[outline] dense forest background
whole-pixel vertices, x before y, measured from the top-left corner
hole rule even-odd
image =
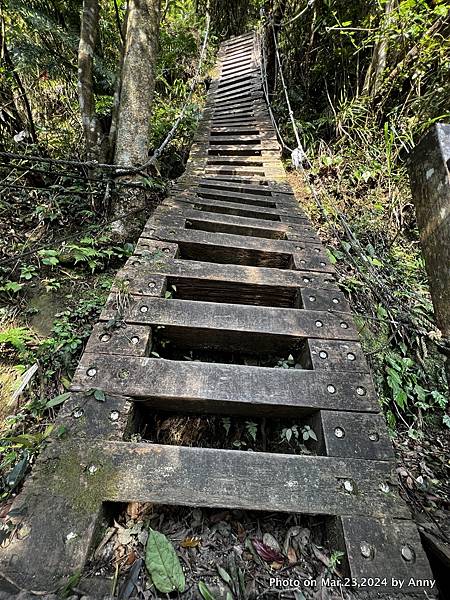
[[[443,364],[448,345],[435,325],[406,173],[407,154],[430,125],[450,118],[450,7],[442,0],[401,0],[367,1],[319,0],[221,1],[163,0],[157,17],[158,2],[31,0],[1,0],[0,161],[0,235],[2,239],[0,270],[0,344],[2,348],[0,407],[3,499],[16,489],[43,441],[52,433],[55,410],[65,401],[73,370],[110,287],[115,272],[131,253],[140,222],[162,198],[167,184],[182,173],[210,78],[218,43],[226,37],[257,27],[267,52],[269,94],[286,146],[296,147],[275,55],[275,36],[294,116],[310,164],[304,172],[291,168],[289,151],[285,156],[291,182],[326,243],[342,287],[352,302],[389,425],[400,445],[424,452],[433,437],[436,472],[416,470],[408,485],[423,493],[424,502],[437,504],[445,494],[438,476],[445,433],[450,426]],[[143,26],[150,42],[141,62],[130,56],[132,30]],[[177,133],[157,160],[142,168],[164,139],[187,102]],[[198,63],[210,12],[207,52],[198,74]],[[138,141],[124,126],[125,121],[143,134]],[[108,165],[130,166],[130,171],[108,169]],[[125,90],[136,104],[123,102]],[[143,13],[130,10],[137,5],[147,7]]]

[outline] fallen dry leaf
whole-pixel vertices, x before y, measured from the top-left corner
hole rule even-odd
[[[271,562],[284,563],[284,557],[280,553],[269,546],[260,540],[254,539],[252,541],[253,546],[257,553],[263,560],[267,562]]]
[[[201,542],[200,538],[196,536],[192,537],[186,537],[180,544],[181,547],[186,548],[193,548],[199,546]]]
[[[130,518],[134,520],[135,520],[139,517],[141,510],[141,503],[137,502],[130,502],[127,506],[127,513]]]
[[[297,555],[295,551],[292,547],[289,547],[287,554],[288,560],[290,564],[293,564],[297,562]]]
[[[137,557],[137,556],[134,550],[131,550],[126,559],[125,563],[126,565],[130,565],[134,563]]]
[[[269,533],[265,533],[263,536],[263,543],[272,549],[277,552],[280,552],[281,550],[280,546],[278,542],[274,537],[274,536]]]
[[[236,525],[237,535],[239,541],[243,542],[246,536],[246,531],[243,526],[240,522],[236,522],[235,525]]]

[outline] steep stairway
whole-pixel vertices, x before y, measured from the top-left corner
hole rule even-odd
[[[27,590],[53,590],[67,577],[83,568],[103,515],[105,503],[137,501],[164,504],[292,512],[324,516],[332,546],[345,552],[345,572],[357,585],[379,581],[380,593],[392,588],[392,578],[405,580],[404,593],[410,579],[433,579],[407,506],[398,494],[393,451],[349,306],[339,288],[325,250],[286,181],[278,143],[262,93],[258,37],[249,33],[223,43],[219,54],[218,75],[212,84],[186,171],[146,224],[133,255],[118,274],[107,303],[87,345],[73,380],[72,397],[57,420],[66,432],[43,453],[12,509],[17,533],[0,558],[4,590],[14,581]],[[145,409],[179,413],[262,416],[271,418],[300,416],[316,433],[309,456],[174,446],[131,441]],[[295,357],[296,368],[258,367],[258,360],[273,354]],[[222,363],[178,358],[189,351],[222,353]],[[92,390],[104,390],[105,402],[96,401]],[[254,356],[253,365],[235,356]]]

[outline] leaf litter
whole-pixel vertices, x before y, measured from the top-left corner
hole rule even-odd
[[[338,591],[321,587],[321,577],[337,578],[340,569],[333,559],[334,548],[327,547],[323,538],[323,519],[304,516],[234,510],[201,509],[197,508],[158,506],[131,502],[115,519],[96,549],[85,576],[95,576],[113,582],[116,573],[118,580],[116,588],[119,600],[146,600],[162,598],[179,598],[189,600],[231,600],[282,599],[286,598],[323,600],[366,598],[364,594],[355,594],[345,589]],[[303,587],[277,588],[269,584],[272,577],[296,580],[314,579],[318,582],[315,588]]]

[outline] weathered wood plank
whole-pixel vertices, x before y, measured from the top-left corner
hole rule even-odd
[[[114,474],[103,492],[104,499],[115,502],[135,501],[179,505],[221,507],[314,514],[359,515],[383,518],[388,514],[395,518],[408,516],[407,508],[396,493],[385,494],[378,489],[382,483],[390,480],[395,487],[395,478],[389,465],[384,462],[305,456],[167,446],[139,443],[107,442],[94,444],[91,450],[74,449],[81,464],[90,464],[94,451],[98,453],[98,470],[91,477],[91,483],[79,466],[80,482],[84,480],[88,486],[101,479],[103,471]],[[352,482],[359,492],[348,493],[343,486],[347,480]]]
[[[252,204],[256,206],[267,207],[281,210],[279,211],[288,210],[294,214],[302,214],[305,219],[304,213],[295,200],[291,197],[287,195],[275,194],[262,194],[239,192],[234,188],[230,188],[227,193],[222,187],[199,187],[189,191],[185,190],[178,192],[178,188],[174,188],[172,198],[176,200],[205,198],[213,200],[232,202],[236,202],[247,205]]]
[[[211,263],[199,261],[188,261],[166,258],[162,261],[160,256],[153,259],[138,257],[130,258],[123,269],[119,271],[118,277],[128,282],[129,290],[134,294],[138,288],[147,288],[149,283],[154,281],[158,274],[181,278],[189,278],[209,280],[213,280],[224,283],[230,282],[235,285],[249,284],[258,287],[290,288],[294,290],[305,288],[330,290],[330,294],[334,297],[334,293],[340,293],[335,280],[330,274],[283,270],[259,267]],[[356,357],[355,364],[363,357],[360,345],[356,353],[354,346],[349,345],[347,350],[353,352]],[[331,353],[331,345],[325,346],[310,346],[317,352],[323,348]],[[335,350],[337,356],[332,359],[338,361],[339,351]],[[131,265],[137,263],[136,267]],[[348,370],[344,368],[339,370]]]
[[[293,204],[288,202],[278,202],[276,199],[269,196],[255,197],[249,197],[247,201],[243,198],[233,198],[233,191],[229,197],[225,196],[218,198],[208,198],[209,194],[199,195],[188,192],[179,193],[175,192],[162,206],[162,210],[174,208],[180,215],[182,210],[189,207],[194,210],[198,210],[195,205],[200,204],[213,207],[210,212],[220,212],[215,209],[219,207],[230,207],[234,206],[246,210],[252,211],[252,218],[263,220],[267,219],[266,214],[271,214],[275,216],[272,220],[281,222],[285,216],[289,215],[291,217],[302,221],[303,225],[310,226],[305,214],[302,210]],[[258,218],[258,214],[263,215]]]
[[[264,193],[264,189],[268,195],[272,195],[274,193],[282,193],[294,196],[293,192],[288,185],[279,182],[275,182],[252,184],[247,184],[244,186],[238,185],[240,184],[231,182],[229,185],[231,189],[235,189],[238,191],[251,193],[252,191],[256,193]],[[222,186],[226,190],[227,184],[210,178],[200,177],[195,183],[200,187]]]
[[[171,225],[191,229],[201,229],[207,231],[214,231],[226,233],[234,233],[238,235],[246,235],[276,239],[287,239],[288,234],[296,239],[305,239],[318,241],[313,228],[305,221],[298,224],[293,224],[278,222],[268,223],[267,219],[263,219],[219,214],[219,213],[195,210],[188,205],[180,211],[162,207],[156,210],[148,223],[149,228],[158,224],[170,227]]]
[[[309,339],[308,343],[313,365],[315,369],[328,370],[362,372],[370,372],[363,352],[360,343],[341,340],[327,340]],[[335,297],[334,291],[331,297]]]
[[[386,424],[383,415],[374,414],[338,411],[321,411],[312,417],[313,429],[318,435],[319,441],[310,445],[316,452],[329,456],[346,457],[358,459],[394,461],[394,454],[392,444],[387,432]]]
[[[292,213],[284,213],[280,212],[275,208],[268,208],[257,205],[242,204],[237,202],[223,200],[223,201],[198,197],[191,195],[186,195],[182,196],[176,196],[177,200],[171,201],[171,205],[182,210],[184,203],[191,205],[193,210],[201,212],[212,212],[220,214],[237,216],[243,218],[255,218],[267,220],[272,222],[295,223],[305,223],[305,215],[300,211],[296,211]],[[145,229],[149,229],[146,225]],[[165,204],[168,206],[169,202]]]
[[[205,230],[215,231],[214,226],[217,225],[217,232],[234,233],[238,235],[257,235],[258,230],[262,231],[260,237],[297,241],[303,239],[320,245],[320,241],[306,219],[297,218],[297,222],[282,222],[281,218],[270,223],[267,218],[261,218],[257,211],[244,216],[229,214],[223,214],[227,211],[217,211],[218,205],[214,203],[210,212],[207,205],[203,205],[201,210],[192,203],[174,203],[171,205],[167,204],[157,209],[147,223],[146,230],[150,230],[159,224],[169,227],[180,227],[190,229],[203,229],[202,223],[207,223]],[[251,214],[255,215],[252,219]]]
[[[378,578],[386,584],[376,589],[381,592],[393,592],[396,598],[402,594],[417,593],[421,590],[427,590],[426,595],[433,598],[434,593],[429,584],[435,580],[426,556],[422,548],[416,525],[411,521],[397,520],[390,518],[386,520],[374,519],[368,514],[357,516],[347,516],[337,519],[340,523],[340,537],[346,549],[347,555],[345,561],[347,574],[360,582]],[[400,591],[392,582],[403,581],[404,585]]]
[[[293,198],[288,196],[284,197],[259,193],[261,194],[237,191],[236,188],[231,188],[227,191],[221,187],[215,188],[200,187],[194,191],[196,191],[196,195],[202,198],[206,198],[223,200],[230,199],[241,200],[241,203],[245,204],[254,203],[259,201],[261,206],[269,205],[274,208],[278,206],[283,208],[288,207],[294,208],[300,211],[298,205]]]
[[[278,240],[272,240],[232,234],[216,233],[162,227],[158,227],[151,235],[153,239],[169,241],[178,244],[180,257],[189,260],[204,260],[208,262],[215,262],[290,269],[297,268],[301,270],[315,270],[333,273],[334,269],[327,259],[323,246],[301,242]],[[145,248],[145,238],[140,238],[138,245],[140,254]]]
[[[147,356],[151,343],[151,328],[148,326],[122,324],[118,327],[108,327],[106,323],[98,323],[94,327],[90,337],[85,348],[85,352],[138,356]]]
[[[85,352],[76,371],[72,385],[74,392],[96,388],[112,394],[126,395],[151,407],[182,412],[285,416],[311,413],[316,410],[338,410],[362,412],[379,412],[379,406],[370,376],[365,374],[341,373],[326,373],[307,370],[258,367],[232,364],[209,363],[122,356],[90,355]],[[199,336],[199,331],[186,329],[181,332],[180,343],[189,342]]]
[[[262,333],[274,336],[290,336],[304,338],[358,340],[358,333],[349,314],[326,311],[296,310],[281,308],[206,302],[137,296],[127,298],[127,307],[122,311],[127,323],[188,327],[252,333]],[[102,312],[102,319],[108,320],[115,317],[119,299],[116,294],[112,294]]]
[[[254,71],[251,75],[243,75],[235,77],[227,81],[219,80],[218,83],[217,90],[226,89],[231,89],[243,82],[258,83],[259,85],[258,72]]]

